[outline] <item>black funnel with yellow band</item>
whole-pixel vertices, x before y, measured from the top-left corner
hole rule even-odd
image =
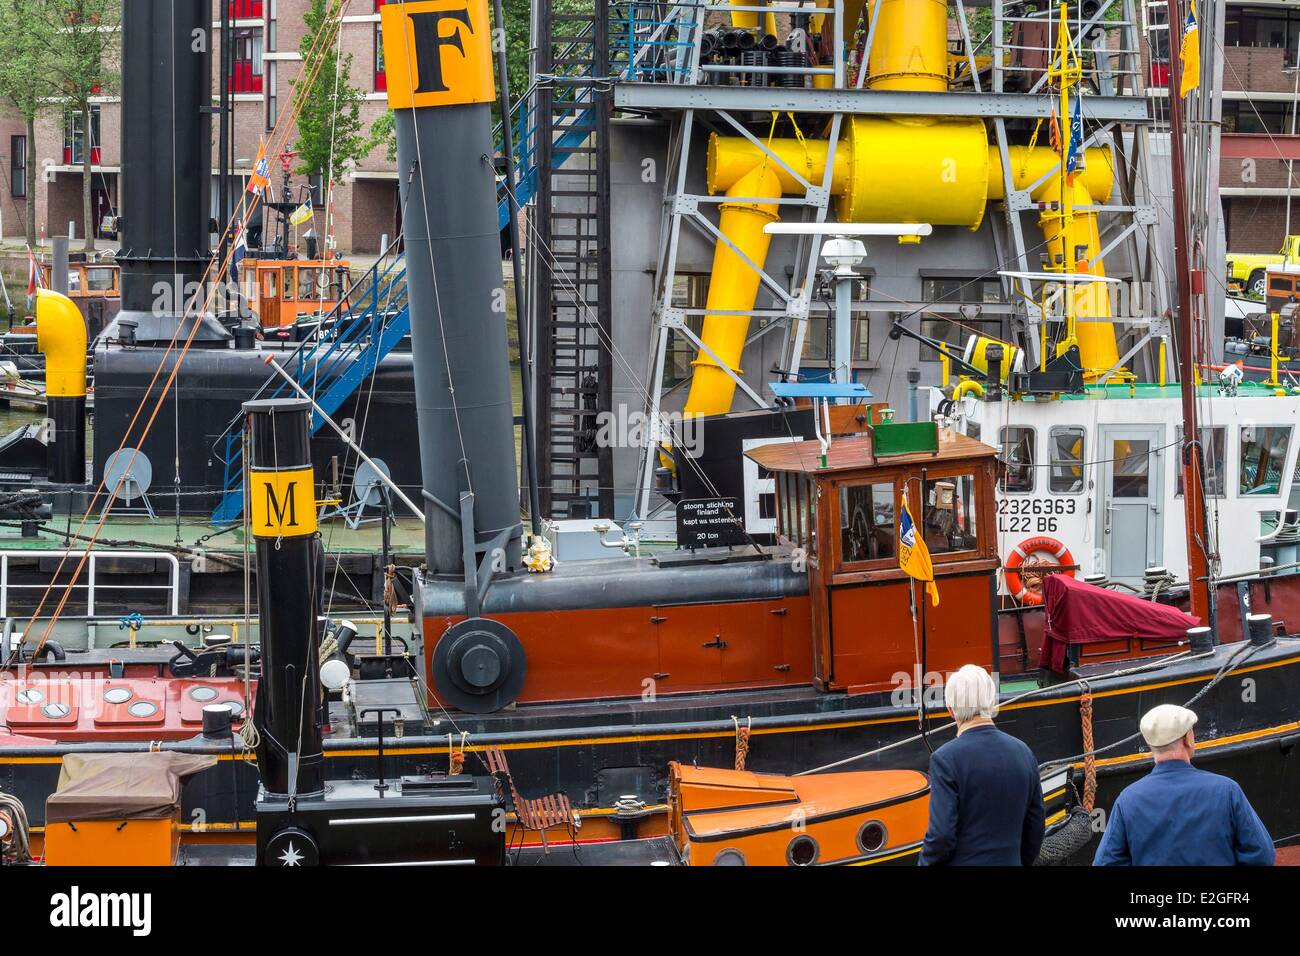
[[[389,105],[394,108],[406,259],[417,414],[426,516],[426,553],[434,573],[462,574],[467,554],[500,553],[507,568],[519,568],[522,537],[499,233],[491,106],[495,99],[488,0],[414,0],[381,7]],[[462,518],[472,506],[472,528],[462,528]]]
[[[61,484],[81,484],[85,482],[87,329],[82,313],[69,298],[54,291],[41,289],[36,294],[37,349],[45,356],[47,409],[52,432],[47,447],[49,480]]]
[[[257,761],[264,789],[270,794],[303,796],[323,791],[322,736],[318,716],[320,703],[318,614],[322,567],[310,453],[311,403],[300,398],[250,401],[243,406],[249,438],[247,505],[251,529],[256,545],[256,568],[262,668],[254,714],[258,734]]]

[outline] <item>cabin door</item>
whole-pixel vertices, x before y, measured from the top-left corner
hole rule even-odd
[[[1141,583],[1145,569],[1162,562],[1162,490],[1164,430],[1162,426],[1103,426],[1100,430],[1099,457],[1103,459],[1098,471],[1098,538],[1105,556],[1104,570],[1110,579],[1136,585]]]

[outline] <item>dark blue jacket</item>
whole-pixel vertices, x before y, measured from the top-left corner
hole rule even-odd
[[[970,728],[931,755],[929,776],[930,788],[929,823],[919,863],[923,865],[1031,865],[1036,858],[1044,837],[1044,814],[1040,779],[1034,755],[1026,744],[990,725]]]
[[[1272,839],[1235,780],[1198,769],[1181,760],[1158,762],[1147,776],[1130,785],[1119,795],[1107,819],[1104,835],[1094,857],[1094,865],[1227,866],[1236,865],[1273,865],[1275,854]]]

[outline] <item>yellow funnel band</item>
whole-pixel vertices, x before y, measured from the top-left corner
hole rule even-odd
[[[46,394],[51,397],[84,397],[86,393],[86,370],[87,328],[83,317],[75,304],[66,296],[50,290],[37,290],[36,298],[37,349],[46,357]]]

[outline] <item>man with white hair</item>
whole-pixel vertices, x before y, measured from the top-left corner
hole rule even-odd
[[[1028,866],[1036,860],[1044,835],[1044,813],[1040,780],[1035,757],[1026,744],[994,727],[998,704],[998,689],[989,672],[970,663],[949,677],[944,690],[945,703],[957,725],[957,737],[932,753],[929,774],[930,786],[929,823],[919,862],[923,865],[973,865]]]
[[[1124,790],[1114,802],[1093,865],[1190,866],[1273,865],[1275,856],[1272,839],[1237,783],[1229,778],[1195,768],[1190,763],[1195,750],[1194,730],[1198,715],[1184,707],[1164,703],[1148,711],[1140,721],[1140,732],[1151,750],[1155,765],[1150,773]]]

